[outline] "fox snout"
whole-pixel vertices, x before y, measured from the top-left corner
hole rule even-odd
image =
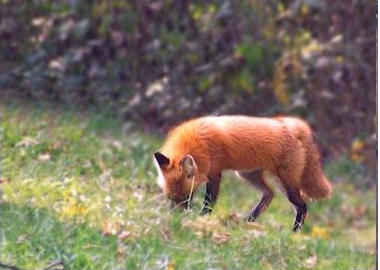
[[[182,210],[186,209],[190,207],[191,207],[191,199],[187,198],[179,199],[170,199],[169,197],[170,202],[170,206],[172,209],[177,208],[178,208]]]
[[[171,208],[176,208],[185,209],[191,207],[191,204],[193,196],[194,195],[190,194],[186,196],[179,196],[167,195],[167,197],[171,202]]]

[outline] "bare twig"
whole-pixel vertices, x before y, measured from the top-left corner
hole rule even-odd
[[[4,264],[0,262],[0,268],[8,269],[13,270],[23,270],[15,266],[9,265]]]
[[[41,270],[49,270],[57,266],[62,266],[64,270],[64,265],[63,261],[55,261],[51,263],[46,267]],[[25,270],[23,269],[12,265],[8,265],[0,262],[0,268],[12,270]]]
[[[63,261],[55,261],[51,263],[46,267],[42,269],[45,270],[49,270],[57,266],[62,266],[64,270],[64,265]]]

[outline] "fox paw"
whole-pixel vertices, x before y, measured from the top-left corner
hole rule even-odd
[[[302,224],[298,222],[295,222],[294,226],[293,227],[293,232],[297,232],[301,230],[302,226]]]
[[[211,213],[212,212],[212,208],[207,207],[203,207],[201,211],[201,215],[204,216],[202,215],[207,215]]]
[[[247,217],[247,221],[250,222],[254,222],[256,219],[257,218],[253,215],[251,214]]]

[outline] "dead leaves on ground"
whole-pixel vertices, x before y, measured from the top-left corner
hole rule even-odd
[[[224,243],[228,241],[230,236],[230,233],[228,233],[225,227],[221,224],[219,220],[206,216],[202,216],[200,217],[199,217],[194,220],[187,220],[183,223],[183,227],[188,228],[193,230],[195,235],[200,238],[206,237],[207,236],[211,236],[211,238],[215,243],[220,244]]]
[[[314,255],[310,257],[305,260],[304,265],[306,268],[311,269],[315,267],[317,263],[317,259],[318,259],[316,255]]]
[[[16,144],[16,147],[27,147],[32,145],[36,145],[40,143],[39,142],[36,138],[28,137],[29,136],[25,137],[20,141]]]
[[[51,158],[50,154],[48,153],[43,153],[45,154],[41,154],[38,156],[38,160],[42,162],[45,162],[50,160]]]
[[[130,231],[123,229],[124,225],[123,222],[119,221],[119,222],[106,221],[103,225],[102,230],[103,235],[106,236],[117,236],[119,240],[124,240],[133,237],[137,236],[136,235]]]
[[[231,238],[231,234],[229,231],[230,227],[230,223],[234,223],[239,226],[243,225],[247,233],[249,238],[255,238],[266,234],[265,233],[264,228],[256,223],[246,223],[235,214],[222,218],[217,219],[217,218],[210,216],[203,216],[199,217],[194,220],[187,220],[183,223],[183,227],[193,230],[195,235],[200,238],[207,237],[211,237],[212,241],[218,244],[222,244],[228,242]]]
[[[9,183],[9,179],[7,178],[0,178],[0,184],[4,184]]]

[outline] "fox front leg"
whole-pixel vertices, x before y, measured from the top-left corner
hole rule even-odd
[[[213,209],[213,207],[217,199],[219,192],[220,183],[221,179],[221,173],[219,173],[214,176],[208,176],[209,181],[206,184],[206,191],[202,208],[201,215],[203,215],[211,213]]]

